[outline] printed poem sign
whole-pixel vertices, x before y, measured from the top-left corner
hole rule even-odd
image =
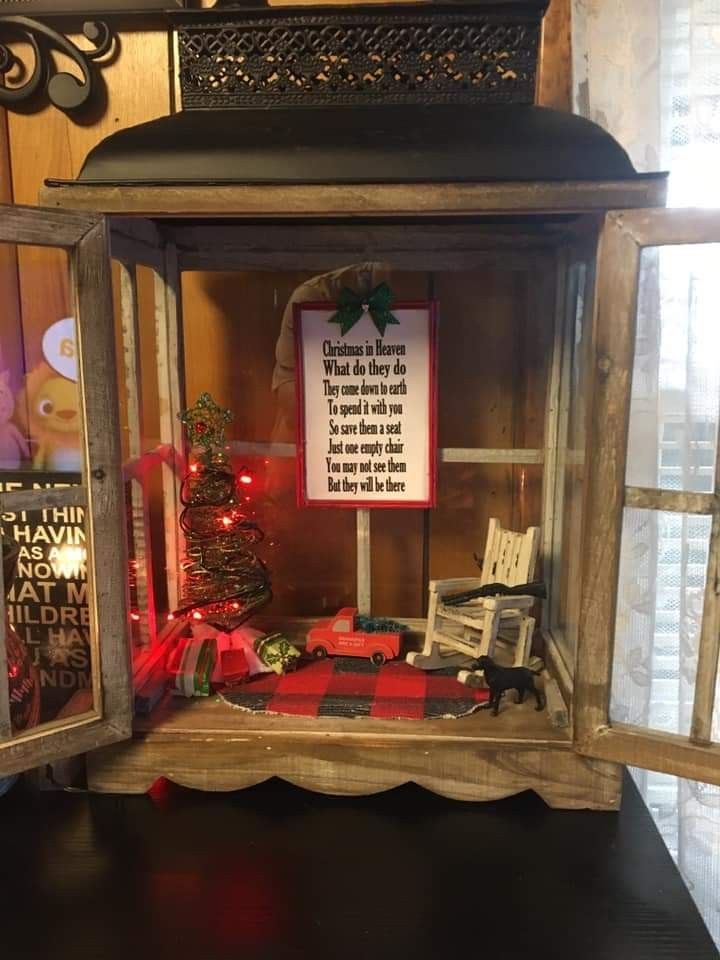
[[[301,505],[349,507],[426,507],[434,505],[435,487],[436,328],[434,303],[405,303],[391,308],[399,323],[388,325],[382,337],[367,313],[342,337],[339,325],[328,322],[337,310],[333,304],[298,304],[295,320],[298,367],[298,432],[299,501]]]
[[[84,509],[80,507],[67,506],[4,513],[1,519],[4,534],[12,538],[19,550],[16,574],[7,596],[7,614],[18,635],[27,648],[39,675],[41,691],[40,722],[53,721],[77,691],[91,689],[90,614],[87,593],[87,562]],[[74,474],[3,471],[0,481],[0,492],[70,487],[80,483],[82,477]]]

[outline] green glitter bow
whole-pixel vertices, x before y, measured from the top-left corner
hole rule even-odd
[[[394,299],[393,294],[387,283],[381,282],[368,296],[363,296],[347,288],[343,288],[340,293],[337,304],[337,312],[331,317],[329,322],[339,324],[341,328],[341,335],[345,336],[365,313],[369,313],[378,332],[383,336],[388,325],[400,323],[390,310]]]

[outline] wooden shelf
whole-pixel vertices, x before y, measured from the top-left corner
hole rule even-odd
[[[667,187],[664,177],[650,174],[619,181],[437,183],[310,184],[154,185],[136,184],[130,189],[110,184],[53,181],[40,191],[40,203],[47,207],[146,217],[172,217],[189,220],[201,217],[232,218],[236,220],[259,218],[311,218],[338,217],[347,218],[388,216],[408,218],[510,214],[553,214],[663,205]]]

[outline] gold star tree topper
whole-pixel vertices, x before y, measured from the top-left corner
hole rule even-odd
[[[179,413],[178,417],[185,427],[191,447],[201,446],[209,455],[214,449],[225,447],[225,427],[233,418],[233,413],[228,409],[220,407],[212,398],[209,393],[203,392],[194,405],[186,410]]]

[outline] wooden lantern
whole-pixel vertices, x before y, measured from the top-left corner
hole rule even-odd
[[[637,175],[619,145],[588,121],[533,106],[537,46],[544,1],[498,2],[452,7],[359,9],[293,14],[281,10],[178,14],[175,23],[183,113],[111,136],[92,152],[76,182],[49,181],[39,209],[3,209],[0,241],[61,246],[70,251],[74,268],[84,421],[84,481],[78,488],[41,494],[47,502],[85,505],[90,533],[89,582],[93,629],[93,695],[91,709],[17,737],[10,736],[7,704],[0,685],[0,775],[73,753],[87,752],[90,786],[99,791],[141,792],[162,775],[189,786],[226,791],[278,776],[314,790],[339,794],[371,793],[410,781],[452,798],[482,800],[533,789],[553,807],[611,809],[618,806],[624,762],[720,784],[720,750],[712,729],[720,636],[717,620],[718,471],[708,491],[694,492],[637,484],[626,472],[639,291],[647,250],[720,240],[720,216],[663,210],[666,185],[663,175]],[[177,641],[178,625],[165,619],[178,600],[180,559],[178,469],[184,446],[177,414],[186,405],[187,342],[202,343],[183,278],[196,271],[258,271],[296,278],[360,261],[386,261],[407,285],[422,275],[440,310],[440,503],[447,482],[458,502],[505,475],[515,493],[497,495],[497,513],[520,526],[540,526],[540,564],[549,589],[536,636],[548,671],[547,689],[558,692],[549,713],[521,707],[449,720],[307,719],[233,711],[213,697],[180,702],[168,697],[147,716],[130,717],[133,698]],[[693,710],[689,728],[672,734],[621,722],[611,712],[611,688],[624,663],[614,655],[624,521],[629,510],[712,517]],[[356,591],[349,603],[374,611],[374,576],[393,537],[409,537],[407,524],[383,529],[364,508],[356,512]],[[417,511],[418,610],[381,609],[423,634],[428,577],[452,576],[457,551],[432,562],[432,511]],[[158,445],[143,449],[140,343],[149,337],[156,351]],[[136,588],[147,616],[129,648],[124,530],[143,569]],[[294,458],[293,444],[252,436],[234,441],[235,453],[281,462]],[[273,618],[291,639],[302,638],[320,609],[295,607]],[[314,63],[261,72],[266,43],[280,44],[274,63],[288,65],[289,51],[301,46]],[[393,60],[392,38],[399,29],[416,38],[407,71]],[[461,531],[481,552],[491,508],[484,505],[474,529]],[[512,408],[513,433],[500,443],[492,422],[501,407]],[[115,344],[110,262],[114,260],[122,356]],[[155,296],[149,325],[137,292],[150,275]],[[27,492],[2,496],[4,511],[27,507]],[[332,45],[345,68],[316,72]],[[519,335],[503,343],[502,330],[512,322]],[[123,417],[116,396],[119,367]],[[128,435],[121,455],[121,422]]]

